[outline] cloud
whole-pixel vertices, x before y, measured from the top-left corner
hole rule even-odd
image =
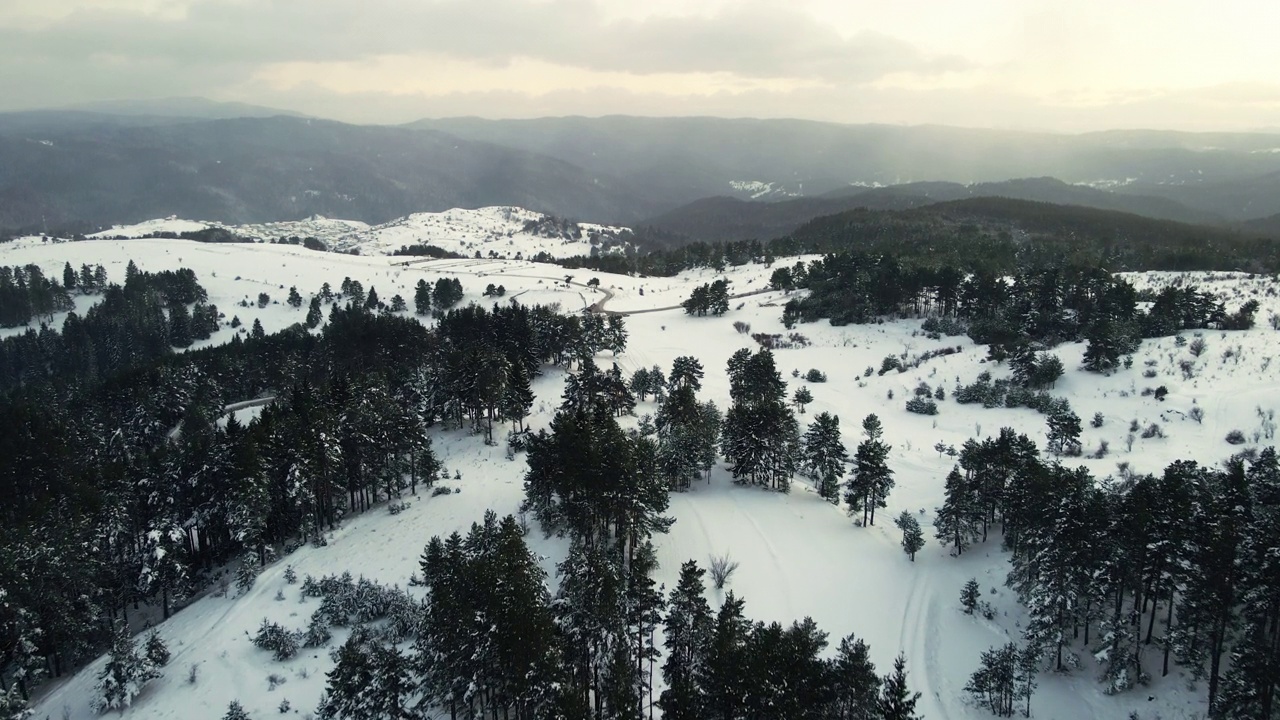
[[[733,5],[713,15],[653,16],[637,20],[610,20],[595,3],[579,0],[412,0],[334,0],[234,2],[227,0],[203,0],[190,4],[179,17],[114,8],[75,11],[40,27],[0,27],[0,51],[12,57],[54,55],[85,60],[105,54],[172,63],[176,67],[210,64],[350,61],[391,54],[430,52],[499,66],[524,57],[578,68],[632,73],[725,72],[754,77],[822,78],[831,81],[863,81],[897,71],[937,72],[965,66],[958,57],[932,57],[904,42],[869,30],[844,37],[798,9],[760,3]]]
[[[1276,125],[1276,85],[1261,71],[1278,52],[1254,31],[1233,46],[1220,30],[1205,47],[1180,41],[1179,53],[1165,52],[1171,39],[1200,31],[1170,15],[1160,15],[1161,34],[1142,33],[1154,21],[1142,12],[1071,8],[1070,14],[1046,0],[983,0],[916,11],[831,0],[668,0],[642,5],[623,0],[192,0],[12,0],[0,6],[0,110],[135,97],[202,96],[279,106],[346,120],[383,121],[469,113],[504,117],[567,113],[702,114],[802,117],[850,122],[928,122],[1002,127],[1097,128],[1110,126],[1249,127]]]

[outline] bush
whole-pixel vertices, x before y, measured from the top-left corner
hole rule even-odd
[[[930,399],[916,397],[907,401],[906,406],[906,410],[913,413],[925,415],[938,415],[938,410],[936,402]]]
[[[728,554],[720,556],[712,556],[710,559],[710,572],[714,585],[715,589],[723,589],[725,585],[739,566],[739,562],[731,560]]]
[[[1154,396],[1157,401],[1163,401],[1168,394],[1168,390],[1166,386],[1161,385],[1155,389]]]
[[[1192,340],[1188,346],[1188,349],[1191,354],[1196,357],[1200,357],[1207,349],[1207,344],[1204,339],[1200,337],[1197,337]]]
[[[1187,415],[1198,424],[1202,424],[1204,413],[1200,406],[1193,406]]]
[[[1100,412],[1096,412],[1093,417],[1090,423],[1091,427],[1096,428],[1101,428],[1104,423],[1104,415]]]
[[[1226,442],[1233,445],[1238,445],[1246,443],[1246,438],[1243,432],[1237,429],[1238,430],[1233,430],[1228,433],[1225,438]]]
[[[735,321],[733,324],[734,329],[740,334],[748,334],[751,328],[750,324],[742,321]]]
[[[822,383],[827,381],[827,375],[821,371],[815,368],[811,368],[805,373],[804,377],[806,381],[814,383]]]
[[[878,375],[882,376],[892,370],[905,371],[901,361],[897,356],[890,355],[883,358],[881,366],[878,372]]]
[[[1141,434],[1142,438],[1146,439],[1155,438],[1164,438],[1162,430],[1158,424],[1153,423],[1143,430]]]

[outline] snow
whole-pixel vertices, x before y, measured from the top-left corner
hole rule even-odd
[[[388,255],[406,245],[428,244],[470,257],[478,251],[485,257],[528,257],[544,252],[559,257],[590,254],[592,247],[591,237],[594,233],[606,244],[615,243],[628,228],[576,222],[579,237],[566,237],[550,231],[525,230],[526,223],[543,223],[551,219],[548,215],[516,207],[494,206],[475,209],[453,209],[441,212],[417,213],[372,227],[363,222],[314,216],[304,220],[256,224],[236,225],[169,218],[152,220],[132,225],[122,225],[90,235],[93,239],[142,238],[157,232],[192,232],[214,227],[226,229],[241,236],[265,243],[284,237],[317,238],[333,249],[365,255]],[[602,244],[600,252],[609,251]]]
[[[874,411],[882,420],[897,485],[875,527],[861,528],[798,480],[789,495],[735,487],[722,466],[688,492],[671,496],[672,533],[657,538],[661,583],[673,588],[682,561],[730,553],[741,565],[727,587],[744,598],[750,618],[788,622],[809,615],[829,634],[832,645],[851,631],[868,641],[879,672],[887,672],[897,652],[906,652],[911,686],[925,693],[919,709],[931,720],[991,717],[964,697],[963,688],[983,649],[1018,638],[1024,614],[1003,581],[1009,565],[997,535],[956,559],[932,538],[932,522],[952,460],[932,447],[993,435],[1006,424],[1044,444],[1044,418],[1030,410],[960,406],[948,399],[935,417],[907,414],[902,404],[920,380],[951,390],[986,369],[1000,377],[1007,369],[984,364],[985,350],[963,337],[927,339],[914,319],[874,325],[835,327],[823,322],[795,327],[811,344],[774,352],[791,392],[799,381],[790,372],[818,368],[830,381],[808,385],[815,398],[800,423],[825,410],[839,415],[846,447],[857,446],[862,417]],[[65,262],[103,264],[116,282],[131,258],[145,271],[192,267],[220,310],[249,326],[258,318],[269,333],[302,320],[306,311],[283,304],[291,284],[307,297],[327,281],[336,288],[349,275],[387,300],[397,292],[410,301],[417,280],[458,276],[468,302],[491,302],[479,295],[487,283],[504,284],[508,296],[576,311],[603,300],[609,310],[628,312],[629,348],[616,359],[626,374],[691,353],[707,368],[701,397],[729,406],[725,362],[735,350],[755,344],[732,327],[735,320],[750,324],[752,332],[788,334],[780,320],[785,294],[765,290],[771,269],[757,264],[727,270],[732,293],[758,293],[734,300],[723,318],[691,318],[674,308],[696,286],[721,276],[699,269],[671,278],[639,278],[579,271],[516,260],[428,260],[321,253],[283,244],[214,245],[164,239],[43,243],[37,237],[0,246],[3,264],[36,263],[53,275]],[[203,596],[158,627],[174,656],[161,679],[149,683],[131,709],[105,716],[138,719],[218,718],[234,698],[254,717],[271,717],[284,698],[303,713],[314,708],[332,664],[324,648],[278,664],[248,641],[263,618],[301,628],[314,607],[282,579],[286,565],[316,576],[345,572],[404,587],[428,538],[466,528],[487,510],[515,513],[522,497],[523,463],[458,430],[434,434],[434,446],[448,471],[463,476],[441,484],[461,493],[411,499],[409,508],[393,517],[382,508],[348,520],[323,548],[305,547],[264,569],[255,586],[241,597]],[[1082,441],[1087,455],[1106,439],[1111,447],[1108,457],[1071,459],[1102,478],[1126,461],[1136,472],[1158,472],[1175,458],[1214,464],[1236,449],[1222,439],[1233,428],[1267,445],[1264,411],[1280,406],[1280,381],[1271,365],[1278,335],[1266,321],[1280,306],[1272,279],[1238,274],[1147,273],[1129,277],[1141,288],[1189,282],[1224,295],[1231,310],[1247,299],[1259,299],[1258,326],[1249,332],[1203,332],[1209,350],[1197,359],[1171,337],[1146,341],[1134,357],[1134,367],[1105,378],[1079,371],[1083,343],[1055,349],[1068,370],[1052,393],[1067,397],[1085,423]],[[1126,717],[1193,718],[1204,712],[1204,687],[1181,669],[1129,692],[1106,696],[1089,652],[1073,647],[1084,667],[1068,675],[1043,673],[1033,703],[1034,717],[1046,720]],[[71,678],[47,686],[35,716],[90,718],[89,701],[102,658]],[[363,251],[434,240],[461,216],[442,213],[361,231]],[[532,428],[546,427],[559,403],[564,374],[554,371],[536,380]],[[947,346],[962,350],[901,374],[863,376],[887,355],[912,355]],[[905,509],[917,515],[929,541],[913,563],[903,554],[891,518]],[[967,616],[959,608],[960,590],[969,577],[977,578],[995,617]],[[565,551],[563,542],[534,531],[528,539],[550,573]],[[1166,437],[1126,441],[1130,422],[1160,424]],[[501,235],[450,236],[481,249],[503,247],[508,239]],[[526,211],[487,213],[495,229],[522,222]],[[506,248],[526,253],[544,239],[523,238]],[[1161,384],[1169,390],[1163,403],[1141,392]],[[1195,377],[1184,378],[1179,361],[1194,359]],[[225,343],[234,331],[225,327],[206,343]],[[1087,426],[1095,411],[1106,417],[1101,429]],[[260,291],[273,299],[264,309],[253,304]],[[1203,425],[1189,418],[1193,406],[1204,409]],[[272,691],[267,678],[274,673],[287,681]],[[261,408],[236,409],[245,423]],[[647,401],[636,414],[653,413],[655,405]],[[600,290],[585,287],[591,277],[600,279]],[[708,590],[714,606],[722,594]]]

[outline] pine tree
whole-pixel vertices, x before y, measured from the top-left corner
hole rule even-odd
[[[1241,630],[1240,639],[1232,649],[1230,667],[1224,677],[1220,697],[1215,707],[1219,716],[1252,720],[1271,720],[1280,708],[1280,577],[1280,466],[1275,449],[1270,447],[1263,450],[1248,469],[1246,477],[1252,500],[1251,517],[1240,548],[1240,574],[1239,581]]]
[[[309,329],[315,329],[323,320],[323,314],[321,308],[321,297],[317,295],[311,298],[308,312],[304,324]]]
[[[665,639],[666,657],[661,671],[666,689],[662,692],[658,702],[664,717],[674,720],[700,720],[704,715],[705,697],[698,683],[705,660],[705,652],[712,633],[711,611],[704,597],[704,571],[693,561],[687,561],[682,566],[679,579],[668,603],[668,611],[665,621]]]
[[[944,504],[936,510],[934,524],[936,536],[940,543],[951,546],[953,554],[959,555],[981,535],[979,512],[975,509],[974,494],[958,468],[953,468],[946,478]]]
[[[63,288],[69,292],[76,289],[77,283],[77,274],[69,262],[65,262],[63,270]]]
[[[869,648],[864,641],[851,634],[842,640],[832,663],[833,705],[835,716],[841,720],[880,720],[879,705],[880,680],[869,654]]]
[[[980,596],[980,587],[975,577],[967,581],[962,590],[961,597],[961,603],[965,613],[972,615],[978,607]]]
[[[923,718],[915,713],[915,706],[921,696],[919,692],[911,693],[907,685],[907,673],[905,669],[905,655],[899,654],[895,660],[893,673],[884,676],[878,707],[882,720],[923,720]]]
[[[153,630],[147,635],[145,646],[145,655],[148,661],[155,667],[161,667],[168,664],[170,657],[170,653],[162,638],[159,635],[157,631]]]
[[[92,705],[95,711],[101,713],[111,710],[120,710],[130,707],[145,684],[161,675],[145,655],[141,654],[123,623],[117,623],[113,635],[112,644],[107,663],[99,674]]]
[[[839,487],[845,472],[847,453],[840,437],[839,418],[826,412],[817,415],[803,437],[803,466],[808,474],[818,480],[818,494],[832,504],[839,502]]]
[[[793,402],[796,406],[800,414],[804,414],[805,410],[805,406],[813,401],[813,396],[807,387],[802,386],[796,390],[793,396]]]
[[[288,291],[287,304],[296,309],[301,307],[303,300],[296,287],[297,286],[291,286]]]
[[[238,701],[233,700],[229,704],[227,711],[221,720],[251,720],[251,718]]]
[[[389,311],[398,313],[407,310],[407,306],[406,302],[402,296],[396,293],[392,298]]]
[[[363,306],[365,310],[374,311],[381,309],[382,305],[375,288],[371,286],[365,300]]]
[[[28,706],[27,700],[23,697],[17,683],[13,683],[5,690],[0,688],[0,720],[29,720],[34,716],[34,712]]]
[[[726,594],[724,602],[717,616],[706,650],[705,662],[699,677],[699,685],[706,698],[706,710],[704,717],[719,720],[735,720],[743,715],[743,704],[753,680],[748,668],[747,642],[750,636],[751,624],[744,614],[744,602],[731,591]]]
[[[876,414],[869,414],[863,421],[865,440],[860,443],[855,453],[853,472],[847,484],[846,503],[851,514],[861,511],[863,515],[862,524],[866,526],[874,524],[875,509],[887,506],[887,497],[894,485],[893,473],[886,463],[891,447],[880,440],[884,431]]]
[[[170,344],[176,347],[183,348],[189,347],[194,341],[191,315],[186,305],[178,303],[170,306],[169,340]]]
[[[895,520],[895,524],[903,533],[901,544],[905,553],[909,555],[910,559],[914,562],[915,555],[926,543],[917,519],[909,511],[904,510]]]
[[[1068,410],[1052,413],[1047,420],[1048,429],[1046,447],[1049,451],[1059,455],[1071,453],[1079,449],[1080,444],[1081,424],[1080,418],[1074,413]]]
[[[420,279],[415,287],[414,301],[415,307],[415,313],[419,315],[426,315],[430,313],[432,295],[431,288],[425,279]]]

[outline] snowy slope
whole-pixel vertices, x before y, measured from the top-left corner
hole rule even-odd
[[[809,386],[815,398],[800,423],[825,410],[839,415],[846,446],[857,445],[862,417],[874,411],[883,421],[897,484],[875,527],[860,528],[798,481],[791,495],[734,487],[725,468],[717,467],[710,482],[671,498],[675,526],[658,540],[661,582],[672,588],[682,561],[729,553],[742,564],[729,587],[745,599],[749,617],[787,622],[810,614],[834,641],[851,631],[866,639],[882,673],[901,649],[907,654],[911,685],[926,692],[919,709],[931,720],[991,717],[965,700],[962,689],[982,650],[1018,637],[1024,615],[1003,581],[1009,565],[997,537],[956,559],[932,539],[931,524],[952,461],[932,449],[938,441],[958,446],[971,437],[992,435],[1007,424],[1043,443],[1044,417],[1025,409],[983,409],[944,401],[937,417],[907,414],[902,403],[920,380],[951,389],[988,368],[998,376],[1008,370],[983,364],[985,350],[963,337],[929,340],[919,330],[919,320],[833,328],[825,322],[798,326],[809,346],[775,351],[779,367],[793,390],[792,370],[823,369],[830,381]],[[302,319],[304,312],[283,304],[284,290],[296,284],[304,296],[350,275],[388,300],[394,292],[409,297],[418,278],[459,276],[469,302],[491,281],[527,303],[559,302],[568,311],[606,299],[609,310],[628,311],[629,348],[616,360],[626,373],[693,353],[706,367],[703,396],[729,406],[725,361],[736,349],[755,345],[733,322],[749,323],[752,332],[787,333],[779,321],[784,294],[767,291],[733,300],[724,318],[691,318],[674,308],[695,286],[719,277],[708,269],[663,279],[599,274],[601,292],[584,286],[592,273],[569,274],[557,266],[504,260],[428,261],[319,253],[280,245],[209,245],[167,240],[113,241],[49,244],[26,240],[0,247],[0,263],[36,263],[53,273],[66,261],[100,263],[118,280],[130,258],[146,271],[191,266],[222,311],[274,331]],[[231,698],[240,700],[253,717],[270,717],[286,697],[302,717],[315,706],[332,661],[321,650],[278,664],[247,641],[263,617],[300,627],[314,608],[281,578],[287,563],[302,574],[353,573],[404,586],[431,535],[465,529],[487,509],[512,513],[522,497],[523,463],[460,432],[437,433],[433,442],[447,468],[462,474],[460,494],[415,498],[407,511],[392,517],[381,509],[348,521],[325,548],[305,548],[267,568],[246,597],[202,597],[159,628],[175,655],[163,678],[148,687],[125,718],[219,718]],[[1192,357],[1170,337],[1144,342],[1131,369],[1104,378],[1078,371],[1083,344],[1069,344],[1055,350],[1069,370],[1053,392],[1067,397],[1082,419],[1103,412],[1102,428],[1086,427],[1081,441],[1089,454],[1105,439],[1112,449],[1105,459],[1076,458],[1101,478],[1126,461],[1138,472],[1158,472],[1174,458],[1214,464],[1236,449],[1222,440],[1227,430],[1262,431],[1256,409],[1280,407],[1280,384],[1271,365],[1280,337],[1266,319],[1280,308],[1271,279],[1231,275],[1148,274],[1131,278],[1142,287],[1187,281],[1227,294],[1229,307],[1251,297],[1261,301],[1258,328],[1244,332],[1205,332],[1208,350],[1195,361],[1195,376],[1185,380],[1178,362]],[[1202,714],[1204,689],[1181,670],[1123,695],[1105,696],[1087,655],[1082,669],[1068,675],[1043,674],[1033,703],[1034,717],[1050,720],[1139,717],[1177,720]],[[96,663],[69,680],[48,688],[36,716],[86,718]],[[929,542],[914,564],[902,553],[890,518],[905,509],[919,514]],[[888,354],[916,355],[947,345],[963,349],[903,374],[862,376]],[[537,381],[532,427],[546,427],[558,403],[564,378],[556,371]],[[958,594],[968,577],[976,577],[998,614],[990,621],[960,612]],[[772,269],[754,265],[728,270],[733,294],[763,290]],[[528,539],[551,570],[565,548],[535,531]],[[1130,421],[1161,424],[1165,437],[1126,442]],[[274,299],[265,309],[234,306],[262,291]],[[1159,384],[1170,390],[1164,403],[1141,393]],[[1192,406],[1204,408],[1203,425],[1187,416]],[[275,672],[287,681],[272,691],[266,678]],[[196,684],[186,683],[190,666],[198,667]],[[224,342],[232,331],[224,328],[210,342]],[[638,415],[656,410],[652,402],[640,404]]]
[[[264,242],[290,237],[315,237],[331,248],[345,252],[356,251],[363,255],[388,255],[406,245],[427,244],[470,257],[478,252],[484,257],[530,257],[542,252],[558,257],[590,254],[594,246],[601,252],[620,251],[619,237],[627,232],[626,228],[566,221],[518,207],[495,206],[476,209],[454,209],[441,212],[413,214],[378,226],[370,226],[362,222],[314,216],[305,220],[246,225],[231,225],[169,218],[116,227],[90,235],[94,239],[141,238],[159,232],[191,232],[213,227],[224,228],[241,236]]]

